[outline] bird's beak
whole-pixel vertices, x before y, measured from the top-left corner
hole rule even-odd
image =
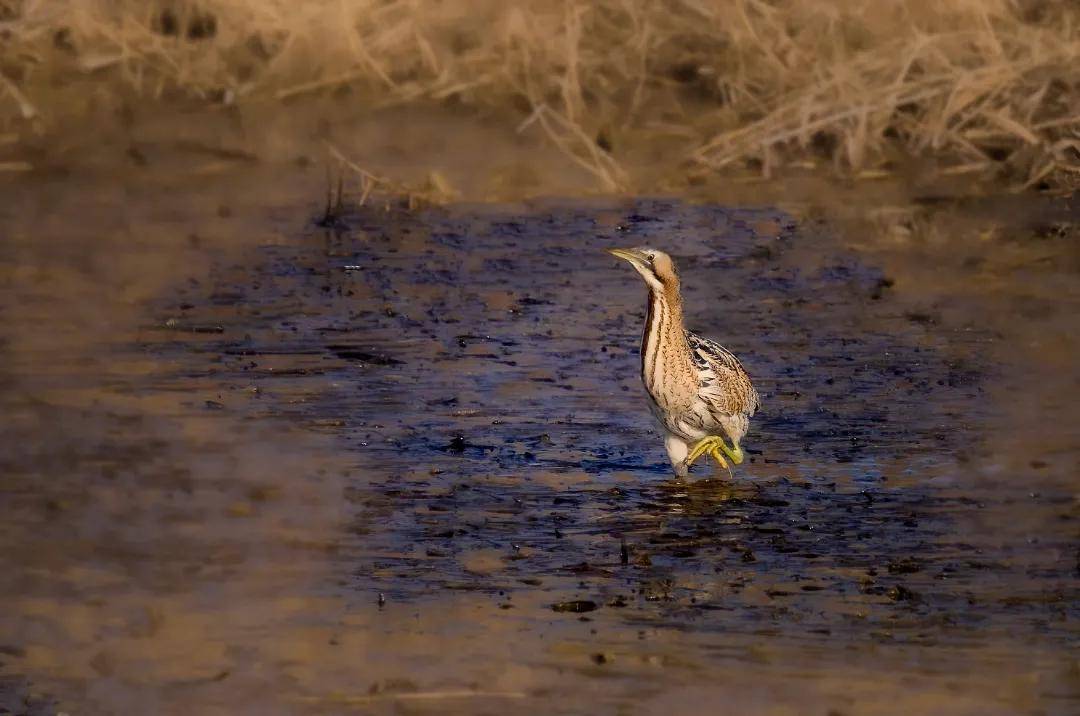
[[[635,265],[641,266],[647,263],[647,257],[643,252],[630,248],[615,248],[613,249],[607,249],[607,252],[615,256],[626,260]]]

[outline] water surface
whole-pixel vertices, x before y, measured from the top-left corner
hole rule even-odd
[[[307,190],[254,171],[248,176],[109,188],[72,179],[12,194],[0,209],[4,248],[2,549],[8,566],[0,627],[6,708],[79,713],[503,713],[512,708],[548,713],[764,713],[1065,713],[1077,709],[1077,387],[1075,318],[1080,301],[1076,245],[1023,221],[981,238],[855,236],[769,208],[735,208],[660,200],[560,200],[408,211],[381,205],[358,208],[323,226]],[[731,476],[702,463],[687,482],[673,480],[635,375],[645,296],[641,280],[602,248],[645,244],[671,251],[681,265],[689,325],[740,355],[762,393],[764,407],[745,442],[749,457]]]

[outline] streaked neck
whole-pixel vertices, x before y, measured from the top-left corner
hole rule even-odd
[[[646,387],[655,397],[664,394],[663,386],[683,374],[691,374],[693,366],[685,336],[683,320],[681,298],[677,291],[662,291],[650,290],[641,350],[641,361],[642,378]]]

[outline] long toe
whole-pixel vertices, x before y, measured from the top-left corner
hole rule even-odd
[[[710,451],[710,455],[716,460],[719,467],[726,469],[730,472],[730,468],[728,464],[723,457],[718,449],[714,446]]]
[[[699,457],[715,448],[715,438],[711,437],[706,437],[699,441],[690,452],[686,459],[687,465],[692,465]]]

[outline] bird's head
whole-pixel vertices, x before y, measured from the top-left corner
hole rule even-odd
[[[625,260],[639,273],[652,290],[664,292],[678,292],[679,280],[674,263],[669,255],[661,251],[647,247],[637,247],[635,248],[622,248],[608,249],[609,253]]]

